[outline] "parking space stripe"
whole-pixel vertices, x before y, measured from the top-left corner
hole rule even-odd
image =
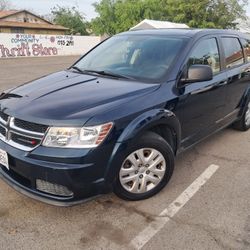
[[[188,188],[175,200],[165,209],[161,212],[157,218],[152,222],[142,231],[131,241],[131,246],[136,249],[140,249],[154,237],[165,225],[169,220],[179,212],[181,208],[185,206],[185,205],[199,190],[214,174],[219,168],[219,166],[215,165],[210,165]]]

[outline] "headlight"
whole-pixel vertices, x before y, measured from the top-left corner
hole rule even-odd
[[[42,145],[48,147],[72,148],[92,148],[96,147],[102,143],[109,133],[113,126],[113,123],[109,123],[101,125],[90,127],[75,128],[67,127],[51,127],[48,131],[43,141]]]

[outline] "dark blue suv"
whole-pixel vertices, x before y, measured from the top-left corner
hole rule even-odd
[[[11,186],[22,193],[48,203],[58,205],[72,205],[97,195],[113,191],[121,198],[129,200],[138,200],[148,198],[160,191],[169,181],[174,169],[174,159],[177,154],[215,132],[230,125],[242,131],[248,130],[250,126],[250,39],[244,35],[233,31],[214,30],[170,29],[168,30],[149,30],[121,33],[103,42],[86,54],[70,68],[33,81],[2,93],[0,100],[0,176]]]

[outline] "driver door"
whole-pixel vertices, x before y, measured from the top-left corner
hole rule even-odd
[[[219,49],[217,39],[214,37],[209,37],[198,41],[191,52],[187,60],[187,69],[192,65],[199,65],[199,64],[212,66],[213,74],[213,79],[209,81],[195,82],[183,86],[179,86],[181,95],[180,96],[180,101],[176,113],[182,125],[182,143],[184,148],[193,144],[210,134],[212,129],[219,120],[225,116],[225,105],[226,93],[227,77],[226,73],[221,72],[221,63]]]

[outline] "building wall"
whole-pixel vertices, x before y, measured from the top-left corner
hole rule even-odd
[[[0,33],[0,59],[10,58],[25,57],[35,57],[54,56],[77,55],[82,55],[98,44],[101,40],[101,38],[96,36],[78,36],[56,35],[42,35],[38,34],[34,35],[26,34],[10,34]]]
[[[22,13],[19,13],[6,17],[1,20],[5,21],[20,22],[39,23],[42,24],[47,24],[47,22],[42,19],[41,19],[38,17],[37,17],[25,12],[20,12]]]
[[[50,30],[40,29],[42,30],[36,29],[25,29],[24,32],[26,34],[43,34],[58,35],[64,35],[67,33],[63,30]]]
[[[2,28],[1,26],[0,31],[0,33],[11,33],[11,32],[10,28]]]

